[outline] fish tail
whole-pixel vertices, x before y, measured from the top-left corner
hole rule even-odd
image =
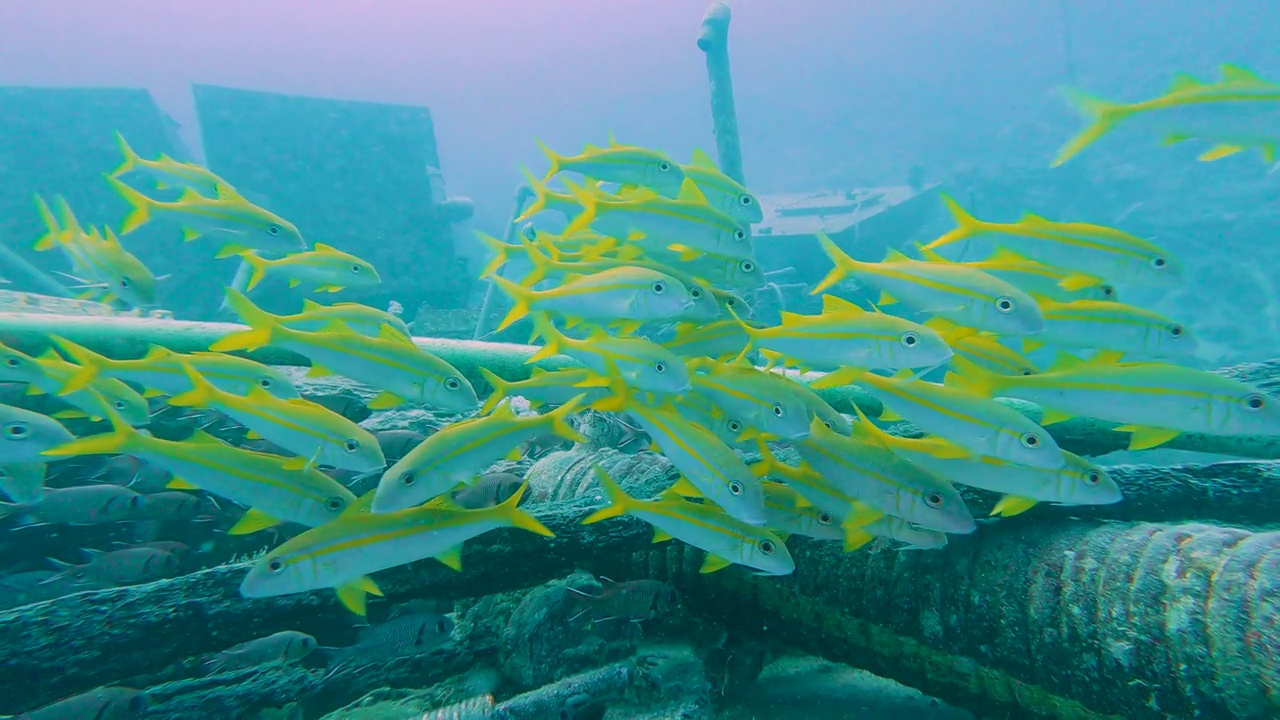
[[[1089,124],[1062,147],[1053,161],[1050,167],[1058,167],[1111,130],[1116,124],[1133,113],[1127,105],[1097,98],[1073,89],[1066,89],[1066,97],[1086,119]]]
[[[121,132],[115,131],[118,146],[122,153],[124,159],[120,165],[112,171],[111,176],[117,177],[133,170],[135,166],[141,159],[127,142]]]
[[[948,195],[942,193],[941,198],[956,223],[957,227],[924,246],[920,247],[922,254],[930,252],[937,248],[969,238],[979,234],[983,228],[983,223],[967,211],[956,201]],[[926,255],[926,259],[932,259]]]
[[[551,422],[553,434],[566,440],[586,444],[589,440],[569,424],[566,420],[582,408],[586,395],[585,393],[576,396],[545,416]]]
[[[560,171],[561,157],[542,142],[536,139],[535,142],[547,158],[550,164],[548,171],[544,176],[542,180],[544,183],[554,176]]]
[[[252,350],[270,343],[273,329],[278,327],[276,317],[260,309],[242,293],[232,288],[227,288],[226,294],[227,304],[251,329],[247,331],[233,333],[212,344],[208,350],[215,352],[224,352],[232,350]]]
[[[504,399],[510,394],[511,384],[498,376],[486,368],[480,367],[479,371],[482,376],[493,388],[493,392],[486,398],[478,412],[479,417],[487,415]]]
[[[54,248],[58,243],[58,235],[62,229],[59,224],[48,204],[40,195],[35,195],[34,199],[39,216],[45,224],[48,232],[37,240],[34,245],[34,249],[38,251],[44,251]]]
[[[561,236],[568,236],[586,230],[595,219],[597,204],[597,197],[587,189],[566,180],[565,183],[575,198],[583,206],[583,211],[568,224]]]
[[[150,219],[150,209],[155,202],[124,183],[115,177],[108,175],[104,175],[108,183],[131,205],[132,209],[123,221],[120,231],[121,236],[127,234],[144,224]]]
[[[479,241],[494,252],[494,256],[481,273],[480,278],[484,279],[494,275],[508,260],[507,252],[512,246],[505,243],[497,238],[477,230],[473,233]]]
[[[857,262],[850,257],[823,232],[819,231],[816,235],[820,245],[824,251],[832,261],[834,265],[833,269],[811,290],[810,295],[816,295],[844,279],[848,274],[850,269],[857,266]]]
[[[110,404],[105,404],[103,409],[112,426],[112,431],[95,435],[78,438],[62,445],[45,450],[40,454],[49,457],[66,457],[84,455],[128,453],[136,438],[140,436],[139,432],[131,427]]]
[[[239,253],[240,257],[253,269],[245,289],[246,292],[251,291],[264,279],[268,265],[268,261],[257,255],[251,251],[244,251]]]
[[[49,335],[50,340],[66,353],[79,366],[76,371],[66,382],[57,395],[64,396],[84,388],[100,375],[101,371],[112,363],[111,360],[82,346],[60,337],[53,335]]]
[[[628,495],[606,471],[598,465],[594,465],[593,469],[608,501],[608,505],[592,513],[582,521],[582,524],[591,524],[603,520],[624,515],[636,501]]]
[[[747,336],[747,341],[743,348],[735,357],[731,362],[736,363],[743,361],[746,356],[752,352],[755,348],[759,332],[744,321],[738,315],[730,306],[724,308]]]
[[[535,336],[540,336],[544,343],[542,348],[527,360],[526,365],[560,354],[560,347],[564,337],[555,327],[545,313],[536,313],[531,316],[535,330]]]
[[[525,176],[530,188],[534,194],[534,202],[512,221],[515,223],[520,223],[546,209],[546,198],[549,191],[544,181],[540,180],[530,173],[527,168],[522,168],[522,171]]]
[[[545,253],[532,241],[521,235],[520,241],[532,267],[531,271],[521,282],[522,286],[529,288],[546,277],[550,268],[551,257]],[[549,246],[552,252],[556,251],[553,246]]]
[[[554,533],[531,514],[518,507],[523,496],[529,487],[527,481],[516,490],[510,498],[495,507],[495,511],[507,518],[511,526],[548,537],[555,537]]]
[[[84,234],[83,229],[74,214],[69,204],[62,195],[57,195],[55,198],[59,220],[63,229],[73,234],[77,235]],[[98,233],[95,228],[90,235],[97,237]]]
[[[1000,376],[957,354],[952,356],[950,362],[953,369],[947,372],[943,380],[943,385],[961,389],[982,397],[993,397],[1000,389]]]
[[[183,371],[192,385],[192,389],[170,397],[167,402],[170,406],[181,407],[206,407],[214,398],[216,390],[208,381],[186,362],[180,362]]]
[[[494,275],[491,280],[514,301],[514,306],[495,330],[500,331],[528,315],[531,309],[530,302],[535,292],[512,282],[500,276]]]

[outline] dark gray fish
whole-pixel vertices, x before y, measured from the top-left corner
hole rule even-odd
[[[449,616],[437,613],[414,613],[399,616],[361,631],[355,644],[339,650],[330,666],[336,668],[340,666],[356,664],[367,664],[426,653],[450,639],[455,623]]]
[[[67,698],[17,716],[13,720],[127,720],[140,717],[150,706],[149,699],[144,692],[130,688],[118,687],[103,687]]]
[[[388,464],[393,464],[404,457],[427,437],[425,434],[412,430],[402,429],[375,431],[374,436],[377,438]]]
[[[38,570],[8,575],[0,578],[0,607],[10,608],[60,597],[83,591],[111,588],[115,585],[89,580],[78,580],[50,570]]]
[[[77,579],[86,579],[119,585],[135,584],[163,579],[175,575],[180,565],[178,556],[164,550],[144,546],[110,551],[82,549],[90,557],[87,563],[79,565],[68,563],[52,558],[47,559],[61,570],[61,575]]]
[[[352,421],[358,423],[372,416],[372,410],[361,400],[357,397],[342,393],[333,394],[303,395],[305,399],[309,400],[343,416]]]
[[[480,509],[497,506],[513,496],[524,482],[520,477],[510,473],[499,472],[486,474],[478,478],[470,485],[454,493],[453,498],[454,502],[465,509]],[[525,494],[518,505],[524,505],[529,496]]]
[[[305,658],[318,646],[315,638],[305,633],[288,630],[239,644],[219,653],[205,665],[210,675],[221,671],[275,664],[281,664]]]
[[[0,517],[20,516],[24,524],[58,524],[87,525],[143,519],[145,497],[131,489],[115,485],[91,485],[59,489],[47,488],[42,499],[36,504],[20,504],[0,503]]]
[[[642,579],[618,583],[603,577],[602,593],[593,594],[570,588],[588,606],[574,618],[590,612],[593,623],[616,619],[632,622],[641,622],[672,613],[680,604],[680,593],[668,583],[651,579]]]
[[[421,720],[487,720],[495,716],[495,701],[493,695],[487,694],[429,711],[422,716]]]
[[[117,455],[106,460],[98,472],[90,477],[94,480],[107,484],[125,486],[145,495],[164,491],[173,478],[171,473],[159,467],[129,455]]]
[[[153,540],[155,541],[140,542],[125,544],[122,549],[143,548],[149,548],[168,552],[178,557],[180,561],[188,557],[193,550],[186,544],[178,541],[164,540]]]
[[[191,520],[202,517],[211,517],[214,509],[203,496],[181,491],[165,491],[142,496],[144,500],[141,509],[141,514],[136,518],[143,520],[174,521]]]

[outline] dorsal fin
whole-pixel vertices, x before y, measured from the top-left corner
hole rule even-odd
[[[615,137],[613,132],[609,130],[608,137],[608,147],[618,147],[620,146]]]
[[[928,262],[942,264],[955,264],[952,260],[946,258],[934,251],[925,248],[921,245],[918,249],[922,257]]]
[[[1220,66],[1222,78],[1226,82],[1261,82],[1262,78],[1254,72],[1238,65],[1225,63]]]
[[[316,242],[313,249],[320,252],[336,252],[336,249],[333,247],[324,243]]]
[[[391,324],[383,323],[379,329],[379,339],[393,341],[404,344],[417,346],[411,340],[389,325]]]
[[[1000,247],[985,260],[988,262],[1025,264],[1030,263],[1040,265],[1026,257],[1004,247]]]
[[[1048,372],[1070,369],[1081,365],[1086,362],[1078,357],[1064,351],[1060,351],[1054,360],[1047,369]]]
[[[892,263],[909,262],[910,258],[900,251],[893,248],[889,248],[882,262],[887,263]]]
[[[205,199],[200,194],[190,187],[184,187],[178,199],[180,202],[184,202]]]
[[[855,304],[849,301],[831,294],[824,294],[822,297],[822,311],[824,314],[829,313],[864,313],[865,311]]]
[[[303,308],[302,312],[310,312],[323,309],[325,306],[310,299],[303,299]]]
[[[1174,77],[1169,87],[1168,92],[1173,93],[1204,85],[1205,83],[1197,78],[1185,73],[1177,73]]]
[[[705,151],[700,148],[694,148],[692,152],[691,162],[691,166],[719,171],[715,162]]]
[[[165,357],[168,357],[174,354],[170,349],[162,346],[152,344],[143,359],[146,360],[154,360]]]
[[[699,204],[706,204],[707,200],[705,196],[692,180],[686,177],[681,186],[677,199],[681,201]]]
[[[1032,224],[1049,224],[1052,222],[1043,217],[1026,211],[1020,218],[1020,222]]]

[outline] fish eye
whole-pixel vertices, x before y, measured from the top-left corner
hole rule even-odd
[[[670,163],[666,161],[660,161],[657,166],[660,172],[666,172],[670,171],[671,167]]]
[[[267,229],[268,234],[272,236],[278,236],[282,232],[282,228],[276,224],[271,224]]]
[[[1015,303],[1011,298],[1004,296],[998,297],[995,304],[998,311],[1004,314],[1011,313],[1015,308]]]
[[[817,517],[817,520],[820,525],[830,525],[834,520],[833,516],[827,512],[820,512]]]
[[[1033,375],[1034,371],[1030,369],[1026,369],[1024,368],[1021,372],[1022,375],[1026,376]]]
[[[21,363],[18,357],[12,356],[8,356],[6,359],[6,366],[10,368],[17,368]]]
[[[661,374],[665,372],[666,368],[666,363],[662,361],[657,361],[654,365],[654,369],[657,373]]]
[[[908,331],[901,336],[900,341],[903,346],[909,348],[915,347],[919,343],[919,338],[916,333]]]
[[[115,409],[120,410],[124,410],[126,407],[126,403],[122,400],[115,400],[114,405]]]
[[[944,498],[940,492],[936,491],[931,491],[924,496],[925,503],[932,508],[938,508],[943,504]]]
[[[272,384],[272,379],[264,377],[260,379],[258,383],[260,387],[265,389],[270,388]]]
[[[655,281],[652,286],[652,290],[654,294],[663,294],[666,289],[666,284],[661,281]]]
[[[1167,327],[1171,337],[1178,338],[1184,335],[1184,329],[1182,325],[1174,323]]]
[[[1167,260],[1162,257],[1156,257],[1152,259],[1152,265],[1156,268],[1163,268],[1167,266]]]
[[[454,391],[458,390],[461,386],[461,382],[458,378],[451,377],[445,380],[444,386],[447,390]]]
[[[1097,470],[1091,470],[1085,474],[1084,480],[1088,486],[1097,486],[1101,481],[1101,473]]]
[[[702,298],[703,292],[699,287],[694,286],[689,289],[690,294],[691,298],[695,300],[699,300]]]
[[[405,487],[412,486],[416,482],[416,478],[412,472],[405,472],[399,478],[402,485],[407,486]]]
[[[14,422],[5,426],[4,430],[5,436],[11,439],[19,440],[28,436],[29,432],[27,424],[23,422]]]
[[[1254,393],[1256,394],[1251,394],[1246,397],[1244,403],[1245,408],[1251,411],[1257,411],[1262,409],[1266,406],[1266,401],[1263,395]]]
[[[730,493],[735,496],[740,496],[744,491],[744,487],[740,482],[736,481],[731,481],[728,486]]]
[[[266,566],[268,571],[273,574],[278,574],[282,572],[285,566],[283,560],[277,557],[269,560]]]
[[[740,422],[736,420],[728,420],[727,427],[731,432],[736,433],[741,432],[742,426]]]
[[[776,417],[780,418],[784,416],[784,409],[782,405],[775,403],[772,407],[773,412]]]
[[[1020,436],[1020,441],[1023,446],[1029,449],[1033,449],[1038,448],[1041,444],[1041,440],[1037,434],[1033,433],[1026,433]]]
[[[740,241],[744,240],[746,238],[746,234],[744,230],[738,227],[734,232],[734,239]]]
[[[756,267],[753,261],[749,260],[742,260],[739,264],[739,268],[742,272],[747,273],[752,273],[755,271]]]
[[[730,297],[725,300],[725,305],[731,308],[736,307],[736,300],[737,299]]]
[[[775,552],[776,548],[775,544],[769,540],[762,540],[759,545],[760,552],[765,555],[771,555]]]
[[[325,509],[331,512],[337,512],[343,509],[345,504],[342,498],[334,496],[327,499],[326,500],[324,505]]]
[[[442,618],[436,621],[435,628],[437,633],[442,635],[447,634],[449,629],[447,621]]]
[[[351,268],[353,273],[358,273],[361,271],[361,267],[357,264],[353,264]]]
[[[360,448],[360,444],[358,440],[353,438],[348,438],[344,443],[344,449],[349,453],[354,452]]]
[[[740,205],[746,207],[752,205],[754,201],[750,195],[746,194],[742,194],[738,196],[738,201]]]
[[[833,430],[834,429],[833,424],[829,421],[823,420],[822,422],[825,427],[829,430]]]
[[[128,278],[123,277],[119,280],[119,284],[121,287],[126,289],[130,287],[130,282]]]
[[[1101,291],[1104,297],[1111,297],[1115,296],[1116,292],[1115,286],[1107,285],[1101,285]]]

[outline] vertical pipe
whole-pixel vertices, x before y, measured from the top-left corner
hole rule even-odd
[[[502,240],[505,244],[511,244],[513,236],[516,230],[515,221],[523,212],[528,201],[534,197],[534,191],[529,186],[522,184],[516,188],[511,218],[505,229]],[[495,284],[490,280],[486,288],[473,336],[473,340],[478,340],[482,338],[487,330],[487,323],[496,289]]]
[[[727,45],[728,28],[731,14],[728,4],[718,0],[711,5],[702,20],[701,31],[696,44],[706,55],[706,64],[710,85],[713,126],[720,169],[729,177],[745,185]]]

